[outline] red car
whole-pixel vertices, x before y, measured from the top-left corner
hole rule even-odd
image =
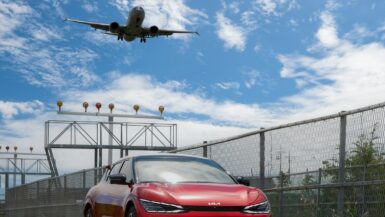
[[[183,155],[173,155],[156,155],[140,156],[124,159],[114,164],[104,175],[100,183],[90,189],[85,199],[84,216],[89,217],[115,216],[124,217],[220,217],[272,217],[270,205],[264,193],[259,189],[239,184],[236,179],[226,173],[220,165],[209,159]]]

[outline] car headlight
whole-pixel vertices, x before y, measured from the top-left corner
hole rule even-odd
[[[244,208],[242,212],[246,213],[255,214],[263,214],[270,213],[270,205],[268,201],[264,201],[264,202],[248,206]]]
[[[185,211],[182,206],[171,204],[164,203],[146,200],[144,199],[140,199],[140,201],[142,205],[147,212],[152,212],[171,213],[176,213],[185,212]]]

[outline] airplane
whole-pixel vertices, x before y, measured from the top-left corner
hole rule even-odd
[[[140,38],[140,43],[145,43],[147,38],[151,38],[161,36],[169,36],[175,33],[190,34],[195,34],[199,35],[199,33],[195,31],[190,31],[168,30],[160,29],[155,25],[148,28],[146,27],[141,27],[145,17],[145,12],[143,8],[139,6],[135,6],[130,12],[125,26],[121,26],[118,22],[113,22],[109,24],[91,22],[72,19],[67,18],[65,21],[68,21],[88,25],[96,30],[97,29],[106,31],[105,34],[116,36],[118,40],[124,40],[130,42],[136,39],[136,38]]]

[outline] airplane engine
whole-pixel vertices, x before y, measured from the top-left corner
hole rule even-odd
[[[119,28],[119,24],[116,22],[112,22],[109,27],[110,32],[115,33],[117,32]]]
[[[153,35],[157,35],[158,34],[159,28],[158,27],[154,25],[155,26],[151,26],[150,29],[150,34]]]

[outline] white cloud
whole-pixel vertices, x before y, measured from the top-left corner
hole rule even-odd
[[[87,31],[84,35],[84,38],[88,41],[96,45],[113,44],[118,45],[118,44],[122,45],[123,44],[126,46],[130,46],[130,44],[125,42],[126,41],[118,41],[116,36],[109,35],[107,34],[103,34],[103,32],[90,30],[91,31]]]
[[[252,70],[250,71],[242,73],[246,76],[246,79],[244,83],[246,87],[250,89],[251,88],[257,84],[260,85],[261,83],[261,82],[257,80],[261,77],[261,73],[259,71],[255,70]]]
[[[320,19],[321,17],[322,24],[317,33],[316,36],[322,46],[329,48],[337,46],[339,42],[336,25],[334,18],[331,14],[330,12],[326,11],[322,13]]]
[[[257,24],[256,15],[254,11],[243,11],[241,15],[241,21],[244,26],[246,26],[249,31],[255,30],[257,28]]]
[[[93,3],[86,2],[86,3],[82,5],[82,7],[85,11],[89,13],[93,13],[98,12],[99,8],[98,10],[97,2],[91,2]]]
[[[247,31],[243,28],[240,26],[233,23],[230,19],[225,16],[223,12],[219,12],[216,14],[217,28],[217,34],[220,39],[224,41],[225,45],[224,43],[225,48],[231,49],[235,49],[239,51],[243,51],[245,49],[247,36],[246,38]]]
[[[235,1],[231,2],[228,6],[228,7],[232,12],[236,14],[240,12],[240,6],[241,2]]]
[[[32,26],[29,29],[31,36],[36,40],[45,41],[43,42],[48,42],[55,39],[61,39],[61,34],[60,30],[56,29],[52,29],[47,27],[40,24],[36,24]]]
[[[101,101],[102,102],[115,102],[117,109],[127,105],[140,104],[144,111],[154,111],[160,105],[165,105],[167,113],[175,115],[182,115],[184,114],[204,116],[215,123],[228,123],[235,126],[255,126],[266,125],[272,121],[271,111],[261,108],[256,104],[243,104],[230,101],[219,102],[205,97],[195,93],[188,93],[186,90],[174,87],[180,87],[180,83],[172,81],[161,83],[148,76],[133,74],[128,74],[114,80],[105,87],[94,91],[90,90],[84,91],[73,91],[67,92],[63,95],[62,99],[68,99],[67,106],[74,104],[79,104],[78,100],[87,100],[91,102]],[[221,86],[228,88],[237,86],[240,84],[225,84]]]
[[[319,50],[311,49],[318,57],[302,55],[281,55],[278,57],[283,65],[281,72],[282,77],[294,78],[299,88],[303,88],[301,92],[295,95],[286,97],[282,100],[287,103],[298,107],[296,112],[302,115],[294,115],[293,118],[306,117],[313,117],[341,110],[347,110],[372,104],[384,101],[385,99],[380,93],[385,92],[385,63],[383,60],[385,57],[385,48],[383,44],[379,42],[355,43],[351,42],[348,34],[346,38],[339,38],[337,34],[337,26],[331,12],[327,10],[321,13],[321,17],[322,23],[316,35],[319,41],[317,45],[328,49],[326,50]],[[366,37],[366,34],[361,34],[361,37]],[[311,86],[306,87],[309,83]],[[355,37],[360,37],[359,34]]]
[[[129,1],[127,0],[111,0],[110,3],[111,4],[115,6],[116,8],[122,12],[122,14],[126,16],[128,11],[130,10],[129,3]]]
[[[86,49],[78,50],[74,50],[66,48],[61,48],[54,46],[44,48],[39,46],[30,46],[27,50],[23,50],[24,52],[13,53],[13,60],[17,65],[24,78],[31,84],[36,86],[60,88],[64,86],[71,87],[84,87],[89,86],[89,82],[98,80],[97,76],[93,72],[89,70],[89,63],[95,60],[97,56],[93,51]]]
[[[259,52],[261,48],[260,44],[256,44],[254,47],[254,51],[255,53],[259,53]]]
[[[1,28],[0,29],[0,54],[3,52],[7,52],[12,51],[16,49],[21,48],[25,45],[26,41],[24,38],[17,36],[14,32],[19,26],[23,24],[32,13],[33,12],[32,8],[28,6],[18,2],[10,2],[6,1],[4,2],[0,2],[0,24]]]
[[[289,21],[289,25],[293,27],[297,27],[299,25],[297,21],[293,19],[290,19]]]
[[[215,84],[215,86],[224,90],[228,90],[232,89],[237,90],[241,87],[240,86],[239,82],[219,82]]]
[[[76,49],[55,46],[50,43],[53,39],[59,40],[63,40],[61,30],[55,26],[45,24],[41,19],[41,11],[37,11],[33,9],[25,2],[20,1],[10,2],[0,2],[0,26],[3,26],[0,30],[0,57],[6,57],[5,61],[10,63],[15,71],[19,72],[30,84],[38,86],[59,88],[64,86],[69,87],[87,86],[89,82],[96,80],[96,76],[92,71],[89,63],[98,57],[92,50],[80,48]],[[53,2],[54,8],[59,9],[61,5],[57,2]],[[49,6],[43,10],[56,10]],[[27,27],[24,23],[28,23]]]
[[[289,11],[300,8],[300,6],[296,0],[254,0],[253,3],[255,4],[257,9],[263,14],[267,16],[272,16],[270,15],[278,16],[282,15],[284,12]]]
[[[256,0],[256,2],[260,7],[263,12],[267,14],[275,14],[277,6],[277,2],[274,0]]]
[[[44,110],[44,106],[42,102],[37,100],[36,100],[29,102],[14,102],[4,101],[0,100],[0,114],[1,114],[3,118],[9,119],[16,115],[23,114],[36,114],[41,112]]]

